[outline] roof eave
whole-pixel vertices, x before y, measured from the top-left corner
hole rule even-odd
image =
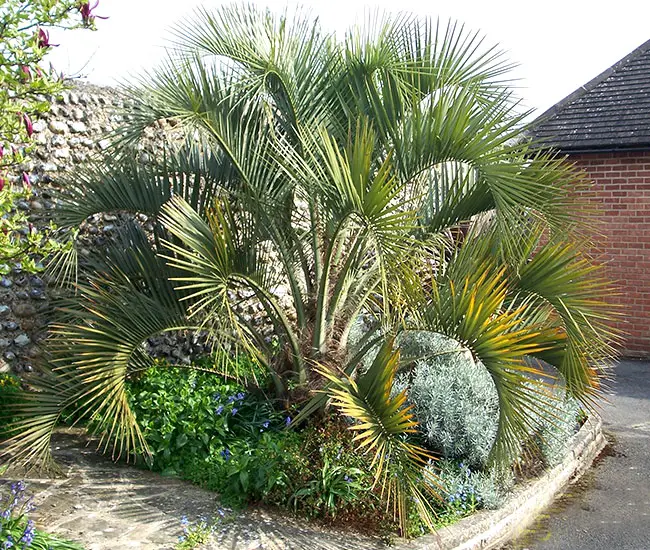
[[[562,146],[551,143],[542,143],[538,142],[536,146],[541,149],[551,149],[560,153],[568,155],[575,154],[587,154],[610,153],[639,152],[650,151],[650,143],[642,143],[630,145],[629,146],[623,145],[613,146],[609,144],[601,146],[586,146],[580,147]]]

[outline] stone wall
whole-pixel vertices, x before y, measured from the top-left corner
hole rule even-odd
[[[85,84],[78,84],[52,100],[50,113],[33,123],[35,146],[27,162],[13,174],[16,183],[20,185],[22,171],[26,172],[32,182],[32,196],[26,201],[21,201],[16,207],[25,211],[36,225],[47,222],[55,205],[54,191],[58,190],[58,177],[64,173],[72,173],[89,159],[107,149],[110,143],[106,136],[119,125],[128,124],[129,115],[125,113],[125,100],[116,89]],[[56,292],[41,275],[24,274],[20,265],[7,265],[9,273],[0,278],[0,372],[10,370],[19,373],[30,372],[34,369],[33,365],[40,352],[40,344],[45,337],[50,308],[48,297]],[[204,334],[162,334],[150,339],[143,345],[152,356],[165,358],[174,363],[188,364],[192,356],[208,352],[211,348]],[[83,224],[79,248],[80,257],[88,255],[92,246],[103,246],[130,216],[122,213],[94,214]],[[265,320],[259,304],[250,304],[247,296],[234,295],[234,300],[240,302],[245,314],[256,318],[256,325],[265,324],[263,332],[268,338],[274,330]],[[161,126],[159,135],[154,130],[146,131],[147,142],[142,161],[146,162],[146,154],[155,151],[162,133],[173,138],[173,127]],[[143,213],[134,218],[147,230],[153,229]],[[280,289],[277,294],[286,302],[286,289]]]
[[[19,184],[22,171],[28,174],[32,183],[32,194],[29,200],[20,201],[16,206],[27,214],[30,221],[37,225],[45,223],[55,205],[54,191],[57,187],[57,177],[64,172],[73,172],[82,163],[109,146],[106,135],[118,125],[124,122],[124,100],[115,89],[79,84],[52,100],[51,111],[33,124],[35,146],[27,161],[12,175]],[[35,358],[39,355],[39,343],[44,339],[49,307],[47,283],[42,275],[26,274],[20,265],[11,263],[1,267],[7,273],[0,278],[0,371],[11,369],[19,373],[32,371]],[[94,217],[93,233],[110,233],[115,227],[116,215],[99,215]]]

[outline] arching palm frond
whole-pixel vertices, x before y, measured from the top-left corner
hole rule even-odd
[[[76,418],[88,422],[91,429],[101,435],[100,445],[107,451],[110,447],[114,459],[147,452],[147,447],[127,400],[125,381],[129,373],[145,370],[152,365],[152,359],[141,347],[147,338],[168,330],[177,330],[186,326],[186,313],[170,281],[172,273],[152,251],[145,236],[139,228],[133,226],[124,230],[121,245],[115,246],[101,262],[104,268],[91,283],[82,284],[76,299],[61,311],[62,322],[53,325],[47,349],[49,368],[45,379],[37,383],[37,391],[25,392],[23,401],[17,405],[16,412],[20,419],[20,434],[9,441],[7,453],[17,460],[24,459],[33,465],[50,466],[49,441],[53,430],[62,415],[74,407]]]
[[[499,399],[500,414],[496,441],[491,455],[497,463],[506,464],[518,452],[520,442],[530,428],[531,412],[543,415],[537,394],[541,390],[530,383],[532,375],[543,376],[542,372],[524,362],[526,356],[540,353],[549,347],[550,336],[544,326],[532,326],[521,317],[522,310],[509,309],[506,302],[508,289],[505,267],[499,268],[492,261],[454,264],[453,259],[442,276],[438,277],[432,289],[431,300],[423,316],[424,329],[443,334],[458,341],[480,360],[492,377]]]
[[[503,94],[505,82],[497,80],[512,67],[496,47],[487,48],[478,33],[470,33],[460,24],[450,21],[446,26],[435,20],[418,18],[404,13],[393,16],[382,16],[373,12],[362,29],[358,27],[347,32],[345,44],[345,60],[348,86],[340,98],[348,110],[356,111],[370,118],[383,135],[389,135],[394,125],[408,119],[413,109],[421,103],[437,97],[450,96],[465,89],[472,89],[477,103],[493,104],[495,96]]]
[[[303,125],[315,127],[325,124],[332,124],[334,111],[338,108],[338,86],[332,86],[339,72],[340,58],[330,35],[322,32],[317,20],[310,18],[308,12],[298,11],[292,16],[285,12],[278,15],[252,5],[231,4],[214,13],[200,8],[194,15],[174,30],[175,44],[181,56],[192,57],[198,54],[205,62],[206,56],[213,56],[233,70],[248,87],[267,99],[273,115],[285,135],[293,142],[297,139]]]
[[[178,289],[186,293],[182,300],[187,301],[190,317],[199,316],[209,328],[211,323],[223,324],[224,328],[216,331],[229,336],[234,331],[241,343],[251,354],[256,355],[267,348],[263,339],[245,321],[229,295],[242,288],[254,294],[272,321],[279,336],[291,346],[291,358],[302,380],[306,376],[304,360],[299,350],[299,343],[292,324],[271,290],[277,286],[277,267],[265,249],[258,245],[257,221],[245,215],[238,217],[226,203],[215,203],[214,209],[208,213],[208,221],[204,220],[182,199],[174,198],[164,207],[161,220],[165,227],[183,246],[167,240],[164,244],[171,254],[164,256],[172,268],[180,271],[174,279],[180,283]],[[267,359],[272,354],[267,350]],[[276,384],[280,380],[275,376]]]
[[[549,341],[549,349],[536,355],[558,368],[565,379],[568,391],[586,404],[591,404],[600,391],[604,373],[602,369],[611,364],[621,340],[621,333],[610,325],[613,317],[618,313],[608,300],[615,291],[610,281],[605,277],[603,267],[589,261],[575,244],[563,242],[549,242],[540,246],[530,261],[521,266],[512,282],[525,294],[541,302],[540,307],[551,306],[553,314],[550,325],[555,325],[564,337]]]
[[[397,54],[397,58],[394,70],[399,72],[401,78],[408,82],[424,97],[439,90],[452,86],[462,87],[480,85],[483,89],[481,96],[490,97],[493,91],[502,89],[504,85],[509,83],[507,76],[515,65],[507,60],[504,52],[495,45],[490,46],[485,44],[486,40],[479,32],[471,32],[462,24],[456,21],[449,21],[445,24],[438,19],[411,17],[407,24],[394,25],[387,37]]]
[[[408,436],[415,433],[417,424],[410,409],[406,404],[405,391],[393,396],[393,381],[399,365],[399,351],[393,349],[394,339],[386,338],[371,366],[355,380],[323,367],[318,370],[330,383],[331,387],[326,391],[335,407],[356,422],[349,428],[356,433],[354,438],[360,448],[373,458],[369,467],[374,473],[374,485],[380,487],[387,507],[393,509],[394,515],[399,521],[403,533],[405,533],[409,504],[407,500],[411,498],[426,525],[433,531],[433,511],[430,498],[439,498],[434,489],[437,485],[434,478],[423,468],[433,457],[431,453],[409,441]]]

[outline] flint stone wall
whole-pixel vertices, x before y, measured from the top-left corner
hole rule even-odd
[[[117,89],[80,83],[76,83],[72,88],[51,99],[51,110],[39,120],[33,121],[34,145],[27,161],[11,175],[16,185],[21,185],[21,173],[26,171],[32,183],[32,193],[28,200],[20,201],[15,207],[25,212],[31,222],[38,226],[48,223],[55,205],[55,192],[58,188],[58,178],[64,173],[74,173],[82,164],[109,147],[108,134],[122,124],[128,124],[130,116],[124,112],[125,100]],[[43,274],[33,275],[24,272],[21,265],[9,262],[4,269],[9,273],[0,277],[0,372],[14,371],[19,374],[32,372],[40,354],[40,345],[45,337],[50,309],[49,297],[56,295],[57,290],[50,285]],[[152,339],[146,344],[152,355],[166,357],[175,362],[189,362],[189,355],[207,350],[204,337],[163,335]],[[128,217],[121,213],[93,214],[82,227],[86,237],[80,251],[81,256],[90,254],[89,246],[102,246]],[[146,229],[150,227],[146,215],[140,214],[137,219]],[[151,129],[152,144],[157,137]],[[148,153],[143,149],[143,162]]]
[[[57,187],[57,177],[64,172],[72,172],[93,154],[107,148],[109,143],[105,135],[125,120],[120,111],[124,106],[124,101],[116,90],[77,83],[72,89],[64,91],[56,98],[51,98],[51,110],[39,120],[33,121],[34,136],[34,147],[27,161],[11,175],[15,181],[15,185],[20,185],[22,172],[28,173],[32,184],[32,193],[28,200],[19,201],[16,207],[27,215],[30,222],[38,226],[47,223],[55,206],[54,192]],[[21,265],[9,262],[3,269],[9,272],[0,278],[0,371],[31,372],[35,361],[40,354],[40,344],[45,336],[45,330],[50,309],[48,296],[51,292],[43,275],[32,275],[24,272]],[[96,216],[97,231],[111,231],[111,217]]]

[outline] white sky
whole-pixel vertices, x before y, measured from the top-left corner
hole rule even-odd
[[[509,59],[521,65],[512,75],[520,80],[520,93],[526,107],[535,108],[539,114],[591,79],[650,38],[650,2],[646,0],[491,0],[448,0],[442,3],[431,0],[311,0],[301,2],[320,17],[323,28],[339,32],[363,19],[364,12],[377,8],[387,11],[408,11],[445,20],[452,18],[465,23],[466,27],[486,35],[486,44],[497,44],[506,51]],[[219,0],[101,0],[95,14],[109,16],[109,20],[97,20],[98,32],[52,32],[52,43],[61,43],[48,58],[57,70],[69,75],[82,74],[91,82],[99,84],[112,84],[155,64],[161,59],[169,28],[198,6],[215,7],[223,3]],[[258,1],[254,2],[280,11],[287,6],[287,0]]]

